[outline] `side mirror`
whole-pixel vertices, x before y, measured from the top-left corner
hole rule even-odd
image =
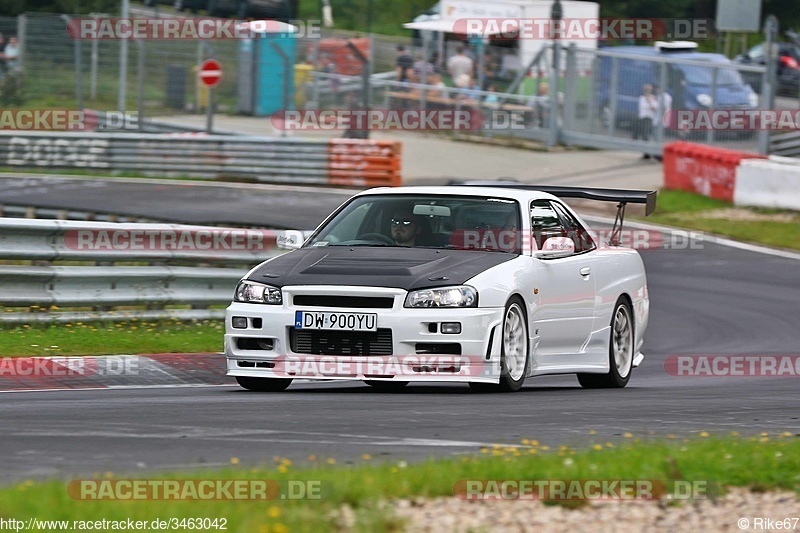
[[[301,248],[305,240],[303,232],[298,230],[286,230],[279,233],[276,239],[276,244],[278,248],[290,250]]]
[[[571,238],[565,237],[549,237],[543,244],[542,248],[534,252],[534,256],[541,259],[552,259],[566,257],[575,253],[575,247],[574,242]]]

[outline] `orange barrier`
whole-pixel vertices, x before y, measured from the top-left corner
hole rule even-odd
[[[665,189],[681,190],[700,194],[733,203],[737,168],[741,160],[755,158],[766,159],[764,155],[742,152],[705,145],[679,141],[665,145],[663,151],[664,185]]]
[[[360,186],[401,186],[401,143],[394,141],[379,141],[355,139],[331,139],[329,143],[328,164],[328,180],[331,185]]]

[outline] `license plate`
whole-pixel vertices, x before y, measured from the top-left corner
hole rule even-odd
[[[305,311],[295,311],[295,329],[321,330],[362,331],[377,331],[377,314],[373,313],[347,313],[327,312]]]

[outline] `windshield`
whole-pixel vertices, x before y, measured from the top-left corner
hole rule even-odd
[[[738,71],[731,68],[716,68],[696,66],[681,65],[677,65],[683,73],[688,84],[707,86],[712,86],[713,82],[714,71],[716,70],[717,74],[716,83],[719,86],[730,86],[743,85],[743,81]]]
[[[352,200],[319,230],[305,246],[383,246],[475,250],[520,253],[520,237],[517,230],[520,226],[520,211],[517,201],[508,198],[447,195],[404,195],[393,194],[361,196]]]

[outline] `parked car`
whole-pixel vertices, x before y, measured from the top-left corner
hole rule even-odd
[[[269,19],[279,20],[285,22],[291,19],[297,19],[297,0],[208,0],[208,12],[209,16],[218,16],[222,17],[233,16],[238,19],[246,19],[250,18]]]
[[[698,110],[711,108],[752,109],[758,106],[758,94],[743,80],[736,68],[725,68],[733,63],[722,54],[696,52],[696,43],[656,43],[656,46],[625,46],[606,48],[602,50],[625,54],[624,58],[617,58],[617,88],[611,86],[613,65],[611,56],[599,56],[594,96],[603,126],[607,127],[612,119],[612,100],[616,97],[615,122],[618,127],[633,126],[638,116],[638,103],[644,84],[657,85],[661,79],[660,65],[665,64],[667,69],[665,91],[672,96],[672,109]],[[709,67],[698,64],[653,61],[658,58],[667,58],[707,63]],[[716,69],[716,92],[712,91]]]
[[[158,4],[171,5],[178,11],[190,10],[191,12],[196,13],[200,10],[204,10],[208,8],[209,0],[143,0],[143,4],[148,7],[151,7]]]
[[[478,390],[518,391],[527,377],[549,374],[577,374],[581,386],[617,388],[627,385],[633,369],[644,360],[641,349],[650,311],[644,264],[636,250],[600,239],[560,197],[577,197],[621,203],[645,203],[648,215],[655,207],[656,192],[478,183],[458,186],[377,188],[357,194],[328,217],[305,242],[300,231],[283,231],[277,243],[293,250],[256,266],[240,281],[226,313],[225,352],[228,372],[244,388],[257,391],[281,391],[295,379],[330,380],[359,379],[378,389],[393,390],[414,382],[466,382]]]
[[[797,43],[779,42],[777,44],[776,92],[780,94],[797,96],[800,91],[800,47]],[[753,47],[743,54],[736,56],[733,61],[737,64],[766,66],[765,51],[765,42]],[[743,77],[755,91],[760,93],[762,85],[762,75],[750,72],[743,72]]]

